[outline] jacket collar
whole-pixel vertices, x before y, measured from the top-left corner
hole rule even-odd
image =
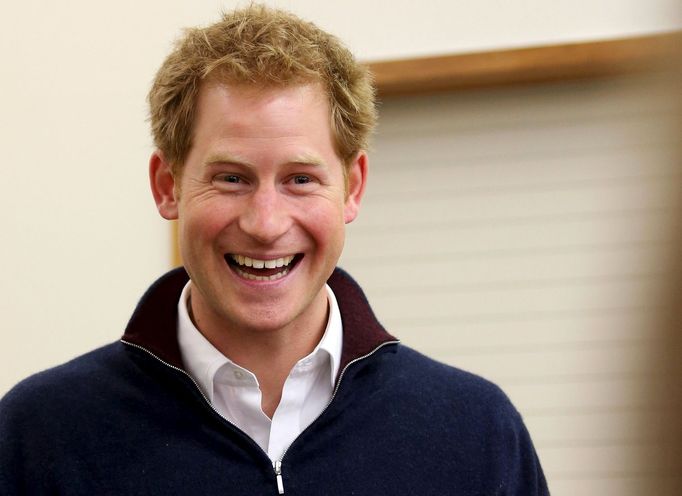
[[[144,348],[171,365],[182,369],[183,365],[177,338],[177,304],[182,290],[189,278],[184,268],[180,267],[169,272],[161,277],[148,289],[139,302],[126,328],[122,340]],[[342,371],[349,362],[365,355],[384,343],[397,340],[386,331],[377,320],[363,292],[357,283],[342,269],[336,268],[327,282],[336,296],[340,311],[343,325],[343,344],[339,370]]]

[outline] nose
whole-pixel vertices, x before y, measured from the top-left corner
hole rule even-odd
[[[260,185],[249,197],[239,218],[239,226],[242,231],[261,244],[271,244],[289,230],[291,225],[291,219],[287,212],[286,206],[281,195],[274,186]]]

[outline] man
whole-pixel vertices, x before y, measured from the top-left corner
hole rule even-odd
[[[286,13],[256,6],[228,14],[214,26],[189,31],[160,69],[149,96],[155,150],[150,161],[150,182],[158,210],[165,219],[178,219],[180,247],[186,267],[162,276],[142,297],[120,341],[21,382],[0,404],[0,494],[398,494],[433,495],[548,494],[531,441],[517,412],[498,388],[482,379],[431,360],[402,345],[380,326],[356,282],[335,266],[343,246],[345,224],[356,218],[367,178],[366,144],[376,118],[370,75],[334,37]]]

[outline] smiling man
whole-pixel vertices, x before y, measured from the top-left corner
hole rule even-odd
[[[240,81],[232,84],[206,79],[197,96],[193,143],[177,175],[161,149],[153,154],[150,166],[152,188],[159,210],[166,219],[179,219],[180,246],[191,283],[187,284],[186,298],[191,300],[191,323],[181,329],[181,345],[190,350],[195,341],[205,341],[219,353],[211,353],[221,362],[220,353],[239,366],[244,377],[250,377],[252,399],[262,395],[261,402],[248,402],[250,421],[230,414],[230,398],[226,398],[224,414],[247,433],[257,423],[263,450],[280,454],[286,446],[268,440],[268,425],[278,423],[285,410],[277,412],[287,378],[300,360],[312,354],[327,327],[329,301],[334,294],[325,287],[343,248],[345,223],[355,219],[366,178],[366,153],[356,150],[345,163],[338,156],[330,122],[330,106],[322,83],[305,81],[289,86],[248,85]],[[327,379],[328,384],[311,399],[320,409],[330,399],[333,382],[328,356],[319,360],[319,371],[306,373],[311,381]],[[328,331],[327,338],[341,344],[339,324]],[[189,351],[185,360],[200,378],[202,364],[194,363]],[[337,362],[340,349],[331,348],[331,360]],[[286,396],[287,405],[299,403],[300,398]],[[212,389],[210,383],[205,389],[210,398]]]
[[[0,402],[0,494],[158,494],[249,495],[259,494],[339,495],[546,495],[547,487],[530,438],[517,411],[498,388],[477,376],[437,363],[400,344],[379,324],[358,285],[336,266],[344,244],[345,225],[356,218],[367,180],[367,141],[375,122],[374,94],[369,74],[334,37],[287,13],[256,6],[229,13],[211,27],[189,30],[160,68],[149,95],[152,130],[156,147],[149,164],[151,188],[161,216],[178,221],[180,246],[185,266],[160,277],[141,299],[120,341],[23,381]]]

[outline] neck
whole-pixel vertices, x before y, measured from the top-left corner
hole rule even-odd
[[[215,348],[232,361],[252,372],[257,377],[262,395],[262,409],[271,419],[280,401],[284,384],[291,370],[298,361],[312,352],[320,341],[327,324],[329,312],[326,290],[323,289],[313,305],[309,306],[305,314],[283,327],[276,329],[258,329],[241,327],[231,322],[221,322],[218,326],[215,319],[201,318],[205,313],[196,299],[192,301],[191,294],[187,304],[192,321],[197,328]]]

